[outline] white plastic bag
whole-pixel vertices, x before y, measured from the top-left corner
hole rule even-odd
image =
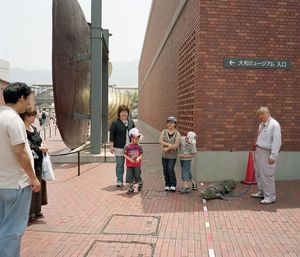
[[[54,172],[53,169],[52,164],[50,158],[50,157],[47,153],[43,156],[42,169],[42,179],[45,181],[51,181],[55,180]]]

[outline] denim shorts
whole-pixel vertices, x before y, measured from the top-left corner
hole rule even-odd
[[[135,183],[133,182],[137,183],[141,181],[141,167],[127,167],[126,174],[126,183]]]
[[[192,179],[191,170],[191,160],[180,160],[181,166],[182,180],[185,181],[190,181]]]

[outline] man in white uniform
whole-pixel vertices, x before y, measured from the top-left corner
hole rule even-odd
[[[275,175],[276,163],[278,158],[281,145],[281,131],[280,124],[274,119],[271,117],[268,107],[262,106],[257,109],[257,115],[260,122],[256,143],[255,160],[255,174],[259,191],[256,193],[251,194],[252,197],[263,198],[261,201],[262,204],[268,204],[276,202],[275,183]]]
[[[29,87],[23,83],[12,83],[3,90],[3,95],[6,106],[0,106],[0,257],[20,257],[20,249],[21,239],[27,225],[32,191],[37,192],[40,190],[40,183],[35,174],[32,154],[28,142],[24,123],[18,113],[24,113],[28,105],[31,91]]]

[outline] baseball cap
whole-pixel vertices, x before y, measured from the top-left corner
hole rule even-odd
[[[129,131],[128,135],[129,133],[129,137],[139,137],[141,135],[138,129],[137,128],[133,128]]]
[[[187,137],[190,143],[192,144],[196,144],[196,137],[197,137],[195,132],[191,131],[187,133]]]
[[[167,120],[167,122],[171,121],[172,122],[177,123],[177,119],[173,116],[169,116]]]

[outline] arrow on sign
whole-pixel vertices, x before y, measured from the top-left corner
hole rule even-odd
[[[235,62],[232,60],[230,60],[229,63],[231,65],[233,65]]]

